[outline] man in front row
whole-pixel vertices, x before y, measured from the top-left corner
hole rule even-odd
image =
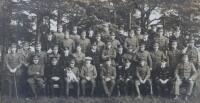
[[[182,58],[182,62],[177,65],[175,72],[175,76],[176,80],[175,85],[175,99],[178,99],[178,97],[180,94],[180,87],[184,82],[184,84],[186,83],[188,84],[186,90],[187,88],[187,92],[185,98],[187,101],[189,95],[190,96],[192,93],[193,87],[195,82],[198,75],[197,71],[193,63],[189,62],[189,60],[188,55],[184,54]]]
[[[140,59],[139,66],[136,67],[136,76],[137,78],[135,82],[135,85],[138,96],[137,99],[141,99],[141,93],[140,86],[143,85],[147,84],[147,82],[150,87],[150,94],[153,95],[152,84],[152,82],[150,78],[150,69],[145,60],[144,59]]]
[[[106,95],[109,97],[111,96],[115,85],[116,71],[116,69],[113,65],[112,67],[111,59],[106,59],[105,62],[106,60],[106,64],[102,67],[102,71],[101,74],[103,87]]]
[[[96,80],[97,74],[96,67],[93,65],[91,63],[92,58],[90,57],[85,57],[85,65],[82,66],[81,71],[81,75],[82,79],[81,83],[82,87],[82,93],[84,97],[86,94],[86,86],[89,82],[91,85],[90,95],[93,96],[95,87],[96,87],[95,83],[96,84],[95,78]]]

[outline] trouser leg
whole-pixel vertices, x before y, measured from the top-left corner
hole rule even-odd
[[[85,90],[86,91],[85,89],[87,88],[85,87],[87,82],[86,80],[82,80],[81,82],[82,90],[82,95],[85,96],[86,94]]]
[[[109,95],[109,91],[107,86],[107,82],[104,80],[102,80],[102,82],[105,94],[108,95]]]
[[[180,95],[180,86],[182,83],[182,81],[180,80],[176,80],[175,85],[175,95]]]
[[[140,84],[140,82],[141,81],[137,80],[135,82],[136,93],[137,91],[138,96],[141,96],[141,93],[139,88]]]
[[[96,84],[95,80],[91,80],[92,87],[90,95],[93,96],[94,94],[94,90],[96,86]]]
[[[187,95],[189,95],[189,97],[192,93],[192,92],[194,85],[194,81],[189,81],[189,87],[187,89]]]

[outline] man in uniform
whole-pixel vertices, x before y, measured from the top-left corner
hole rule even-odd
[[[178,41],[175,40],[171,41],[170,45],[171,43],[171,45],[168,52],[167,53],[167,57],[169,65],[173,72],[173,74],[177,65],[181,60],[180,57],[181,59],[181,52],[182,51],[178,50],[177,46],[177,42]]]
[[[119,39],[118,41],[116,38],[116,36],[114,32],[112,32],[111,35],[110,39],[111,37],[111,44],[114,49],[117,49],[117,46],[120,45]]]
[[[97,33],[96,38],[97,47],[100,52],[102,52],[103,48],[104,48],[105,44],[101,39],[101,34],[99,33]]]
[[[161,51],[159,49],[159,45],[156,41],[153,45],[153,51],[150,52],[150,53],[152,60],[152,67],[153,71],[152,69],[151,73],[153,80],[155,76],[155,71],[156,67],[160,64],[162,59],[166,58],[165,54]]]
[[[76,66],[80,69],[83,64],[83,63],[85,60],[85,55],[82,51],[82,49],[80,45],[77,45],[76,50],[76,52],[72,54],[72,56],[75,60],[76,62]]]
[[[101,74],[103,87],[105,92],[106,96],[110,97],[112,94],[115,84],[116,73],[116,69],[113,65],[112,67],[111,60],[108,58],[106,61],[105,59],[106,63],[103,67],[102,65],[102,70]]]
[[[164,52],[165,53],[167,49],[168,51],[168,45],[169,41],[168,38],[166,38],[163,34],[163,28],[159,27],[158,29],[157,27],[157,34],[154,38],[154,40],[153,38],[154,42],[158,42],[159,44],[159,46],[160,50]]]
[[[77,41],[77,45],[78,44],[81,46],[82,50],[82,51],[84,54],[89,47],[90,45],[90,41],[87,37],[86,39],[86,31],[82,31],[81,36],[81,38]]]
[[[137,79],[135,81],[135,85],[138,96],[136,97],[139,99],[141,99],[141,90],[140,86],[145,84],[148,83],[150,87],[150,94],[153,95],[152,82],[150,78],[150,69],[146,62],[146,60],[142,59],[140,59],[139,62],[139,64],[136,68],[136,77]]]
[[[129,33],[129,37],[127,38],[126,39],[124,43],[124,47],[126,51],[128,50],[128,46],[132,46],[134,51],[135,50],[136,50],[139,45],[139,43],[138,39],[135,35],[134,29],[133,31],[132,29]]]
[[[44,66],[39,64],[39,57],[36,55],[34,55],[34,56],[31,63],[28,67],[28,77],[27,81],[31,89],[33,94],[35,95],[33,96],[37,98],[38,94],[38,90],[40,89],[44,89],[45,86],[44,81],[45,83],[44,78]]]
[[[178,97],[180,94],[180,87],[181,85],[186,83],[188,84],[187,87],[187,91],[185,99],[187,100],[189,95],[190,96],[191,96],[194,84],[198,75],[197,71],[193,63],[189,61],[189,57],[186,53],[184,56],[183,54],[182,61],[182,62],[177,65],[175,72],[175,79],[176,77],[175,86],[175,99],[178,99]]]
[[[140,45],[139,49],[135,54],[133,58],[134,62],[139,63],[137,62],[141,59],[145,60],[145,61],[148,65],[151,70],[152,70],[152,60],[151,56],[149,52],[145,50],[145,44],[144,43],[140,43]]]
[[[41,43],[37,42],[35,46],[35,52],[31,54],[30,58],[31,60],[34,55],[38,55],[39,57],[39,64],[44,65],[44,67],[47,62],[47,53],[41,50],[42,46],[41,48]]]
[[[85,65],[82,66],[81,72],[82,82],[81,80],[82,89],[82,93],[84,97],[86,94],[86,85],[89,83],[91,83],[90,91],[90,95],[93,96],[94,94],[94,90],[96,86],[96,80],[97,74],[96,67],[93,65],[91,63],[92,58],[90,57],[85,57],[85,63],[86,61]]]
[[[75,48],[75,44],[74,40],[70,38],[69,32],[67,29],[64,36],[64,39],[62,43],[62,49],[69,48],[70,53],[72,53]]]
[[[80,78],[80,73],[78,68],[76,67],[75,66],[75,60],[71,60],[70,63],[69,67],[66,67],[65,70],[65,74],[64,78],[65,76],[66,88],[66,96],[69,96],[70,85],[73,85],[74,88],[73,88],[76,92],[77,97],[79,97],[80,93],[80,88],[79,84]]]
[[[106,47],[103,49],[102,54],[102,60],[105,60],[110,58],[112,60],[112,64],[115,65],[115,62],[114,61],[116,57],[116,52],[114,48],[112,48],[112,45],[110,41],[107,41]]]
[[[73,26],[72,31],[70,37],[72,39],[76,42],[79,38],[80,40],[80,35],[78,35],[78,27],[77,26]]]
[[[198,50],[199,49],[195,47],[194,42],[195,42],[194,39],[190,39],[188,43],[188,45],[185,49],[184,47],[183,53],[186,53],[188,55],[189,59],[189,61],[193,63],[197,70],[199,69],[200,61],[200,54]]]
[[[5,60],[5,65],[7,69],[6,72],[6,76],[7,76],[6,80],[7,80],[9,84],[8,83],[9,90],[8,88],[9,92],[9,96],[11,97],[14,92],[15,93],[18,95],[17,92],[20,93],[21,91],[21,79],[22,71],[21,67],[23,63],[22,58],[22,56],[18,53],[17,52],[17,45],[14,43],[12,43],[11,46],[11,53],[7,54],[6,53]],[[14,91],[15,90],[13,93],[13,90],[12,92],[13,88],[15,88]],[[13,87],[14,85],[15,87]]]
[[[52,50],[53,48],[52,53],[51,52],[48,56],[48,61],[49,59],[48,63],[51,63],[51,58],[57,58],[59,63],[61,63],[61,54],[59,52],[59,46],[55,44],[54,45],[53,47]]]

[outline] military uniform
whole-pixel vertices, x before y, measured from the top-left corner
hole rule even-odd
[[[129,37],[128,39],[127,37],[124,43],[124,47],[127,51],[128,50],[128,46],[132,46],[134,51],[136,48],[137,50],[138,45],[139,47],[139,42],[137,38],[135,37],[130,38],[132,37]]]
[[[195,81],[198,75],[195,67],[193,63],[189,62],[185,63],[179,63],[176,68],[175,73],[176,78],[175,87],[175,95],[180,95],[180,85],[184,83],[189,83],[189,87],[187,87],[187,95],[190,96],[192,92]]]
[[[84,39],[80,38],[77,42],[77,44],[79,44],[81,46],[83,54],[84,53],[85,53],[88,48],[89,48],[90,44],[90,40],[86,38]]]
[[[195,48],[190,48],[188,47],[184,49],[185,53],[188,55],[189,59],[189,61],[193,63],[198,71],[199,68],[200,67],[198,67],[200,63],[200,54],[198,50],[198,48],[194,47]]]
[[[116,57],[116,52],[114,48],[111,48],[107,49],[109,48],[104,48],[102,52],[102,59],[105,60],[110,58],[111,59],[112,59],[113,66],[115,63],[114,61]]]
[[[32,91],[35,96],[39,95],[38,94],[38,90],[37,92],[38,88],[36,87],[40,86],[39,87],[44,89],[45,85],[44,82],[45,84],[44,77],[44,66],[39,64],[32,64],[28,66],[28,77],[27,81],[29,85],[30,86]],[[37,58],[38,60],[38,57]]]
[[[76,66],[79,68],[81,68],[82,64],[83,65],[85,58],[85,54],[81,52],[81,53],[76,52],[72,54],[72,56],[75,60],[76,62]]]
[[[153,41],[159,43],[159,47],[161,51],[166,52],[166,50],[168,50],[169,41],[168,38],[167,38],[164,36],[159,36],[161,37],[157,36],[155,37],[154,37]]]
[[[112,66],[104,65],[102,68],[102,73],[101,74],[103,87],[106,95],[109,96],[111,96],[115,85],[116,72],[116,68]],[[110,83],[110,86],[108,86],[108,83]],[[109,78],[109,80],[106,79]]]
[[[68,48],[71,54],[75,48],[75,44],[74,40],[69,38],[70,39],[64,39],[62,43],[62,48],[65,49],[63,48]]]
[[[157,65],[159,65],[160,64],[162,59],[166,58],[165,54],[161,51],[159,49],[158,51],[154,51],[150,52],[151,57],[152,61],[152,68],[153,70],[156,69]]]
[[[150,53],[147,51],[142,51],[144,52],[138,51],[137,51],[134,56],[133,59],[137,64],[140,59],[141,59],[145,60],[149,67],[152,68],[152,59]]]
[[[136,76],[137,80],[136,78],[135,83],[136,90],[138,94],[139,98],[141,94],[140,93],[140,92],[141,91],[139,87],[142,83],[143,84],[149,83],[150,89],[150,94],[152,95],[153,94],[152,83],[151,79],[150,78],[150,70],[149,66],[145,63],[145,65],[143,66],[140,65],[136,67]],[[143,83],[139,80],[147,80],[143,82]]]
[[[174,72],[177,65],[180,61],[181,55],[181,51],[177,49],[175,50],[170,50],[167,52],[167,56],[168,62],[170,67],[173,71]]]

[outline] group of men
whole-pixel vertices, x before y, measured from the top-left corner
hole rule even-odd
[[[142,95],[146,94],[162,96],[163,95],[175,95],[175,100],[179,97],[182,85],[186,84],[186,97],[191,96],[194,85],[198,75],[199,62],[200,58],[198,49],[195,45],[195,41],[193,37],[188,35],[181,35],[181,31],[178,27],[174,29],[172,35],[168,37],[164,36],[163,27],[153,28],[142,34],[140,26],[134,29],[129,31],[126,36],[124,31],[114,32],[110,31],[109,27],[105,27],[104,32],[97,32],[91,29],[78,31],[77,26],[74,26],[72,31],[67,29],[64,33],[50,33],[41,39],[41,42],[36,42],[34,46],[30,46],[29,42],[25,42],[20,46],[15,43],[12,43],[5,57],[5,68],[6,81],[8,81],[9,93],[11,95],[15,92],[21,93],[18,91],[25,90],[21,84],[27,84],[33,94],[36,97],[44,91],[44,93],[50,96],[68,96],[73,95],[78,96],[82,95],[83,96],[89,95],[93,96],[98,94],[104,94],[109,97],[115,94],[120,95],[129,95],[133,94],[137,95],[137,98],[141,99]],[[13,87],[18,90],[13,91]],[[103,89],[103,93],[100,90]]]

